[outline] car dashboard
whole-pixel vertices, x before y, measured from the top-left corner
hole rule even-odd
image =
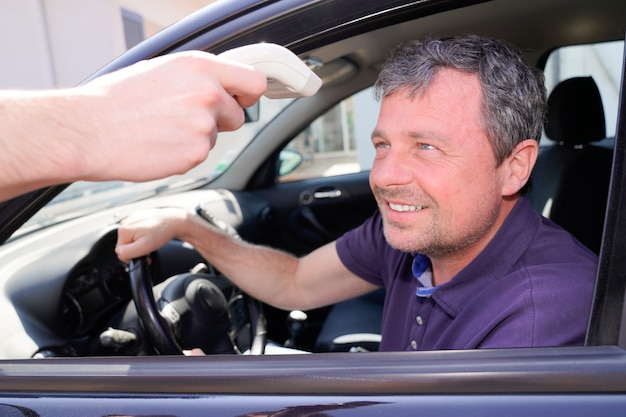
[[[201,190],[160,197],[103,211],[59,224],[21,237],[0,247],[0,313],[4,319],[0,321],[0,333],[6,338],[0,346],[0,358],[9,359],[55,356],[85,356],[104,353],[95,347],[98,337],[110,323],[118,321],[130,310],[134,311],[127,267],[116,257],[117,224],[123,217],[138,209],[165,207],[178,207],[194,210],[200,205],[214,216],[240,232],[255,234],[255,217],[265,206],[262,201],[246,199],[246,208],[242,209],[237,196],[225,190]],[[151,266],[154,285],[175,274],[186,272],[204,260],[190,245],[173,240],[151,257],[156,260]]]

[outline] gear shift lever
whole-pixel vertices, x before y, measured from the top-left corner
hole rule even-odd
[[[296,347],[296,341],[299,335],[306,325],[306,321],[308,317],[307,314],[300,310],[294,310],[289,313],[287,321],[288,325],[289,336],[284,345],[285,347],[294,348]]]

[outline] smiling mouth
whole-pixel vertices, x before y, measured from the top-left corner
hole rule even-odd
[[[422,210],[426,208],[426,206],[420,205],[421,206],[409,205],[401,204],[389,203],[389,207],[394,211],[401,212],[411,212],[418,211]]]

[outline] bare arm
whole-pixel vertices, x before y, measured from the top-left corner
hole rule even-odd
[[[123,221],[119,230],[117,254],[124,261],[146,254],[156,249],[175,237],[190,243],[211,263],[245,292],[262,301],[283,309],[309,309],[326,305],[368,292],[377,288],[348,271],[338,257],[334,241],[301,258],[297,258],[284,252],[238,240],[215,228],[197,216],[181,210],[166,209],[138,213]]]
[[[0,201],[45,186],[79,180],[116,180],[143,181],[184,173],[204,160],[216,141],[217,132],[237,129],[244,121],[243,107],[252,105],[266,89],[265,76],[253,69],[200,51],[191,51],[147,60],[99,78],[79,87],[47,91],[5,91],[0,93]]]

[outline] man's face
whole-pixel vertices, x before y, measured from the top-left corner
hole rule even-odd
[[[436,76],[427,91],[412,98],[402,91],[389,95],[382,100],[378,122],[372,136],[376,154],[370,176],[370,184],[383,217],[385,236],[390,245],[403,251],[426,254],[432,258],[453,256],[463,253],[480,251],[493,236],[502,221],[501,214],[503,174],[496,164],[493,150],[481,124],[481,88],[476,75],[445,69]]]

